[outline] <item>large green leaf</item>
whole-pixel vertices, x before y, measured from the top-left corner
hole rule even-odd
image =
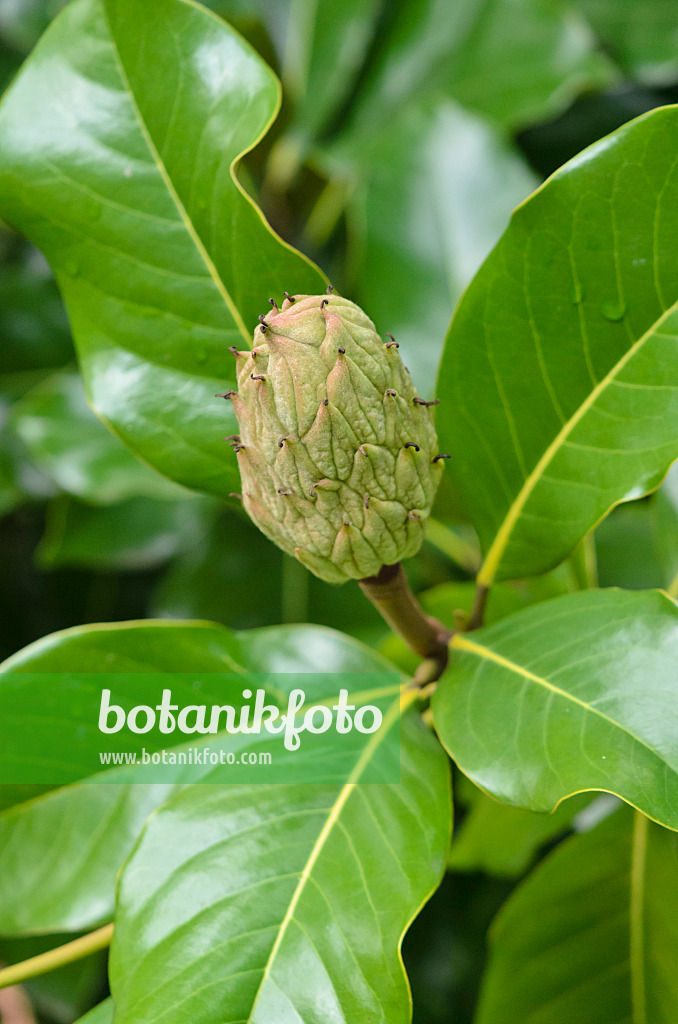
[[[234,361],[228,346],[249,347],[258,315],[267,311],[269,296],[323,290],[326,282],[315,268],[276,237],[237,182],[234,169],[239,157],[264,133],[278,110],[279,88],[276,78],[244,41],[209,11],[182,0],[75,0],[50,26],[0,107],[0,216],[29,236],[49,258],[66,301],[90,399],[97,413],[144,459],[176,481],[221,495],[239,489],[237,466],[221,438],[235,430],[230,406],[214,396],[234,385]]]
[[[409,991],[399,955],[402,934],[440,879],[449,838],[450,802],[448,769],[442,751],[412,707],[412,693],[405,698],[401,730],[401,784],[360,785],[361,776],[376,751],[368,742],[343,786],[293,786],[197,787],[186,791],[150,820],[121,875],[111,967],[111,985],[116,1004],[116,1024],[150,1019],[205,1024],[229,1020],[267,1023],[287,1021],[353,1023],[361,1020],[408,1024],[411,1013]],[[392,728],[398,728],[398,700],[391,711]]]
[[[462,770],[480,786],[504,802],[536,810],[550,810],[562,799],[581,790],[601,790],[614,793],[663,824],[678,830],[678,675],[678,606],[661,591],[629,592],[610,590],[571,594],[536,605],[482,630],[453,637],[450,665],[432,700],[433,714],[440,738]]]
[[[449,467],[468,511],[481,536],[486,558],[479,578],[484,583],[543,572],[558,563],[614,504],[656,487],[678,451],[678,269],[673,242],[678,223],[678,107],[666,107],[636,119],[568,163],[514,214],[511,225],[470,286],[451,325],[439,376],[440,413],[437,420],[442,450],[454,453]]]
[[[90,785],[65,787],[20,803],[0,813],[0,934],[13,935],[85,930],[109,920],[112,914],[116,872],[132,846],[147,816],[174,792],[174,787],[159,785]]]
[[[514,1021],[548,1024],[674,1024],[678,1005],[678,861],[675,836],[636,813],[621,808],[591,832],[572,837],[546,859],[512,896],[491,929],[491,954],[475,1024],[507,1024]]]
[[[0,934],[86,929],[108,918],[112,912],[115,874],[149,812],[169,795],[170,787],[135,784],[126,787],[113,782],[107,785],[73,785],[31,798],[31,792],[0,787],[0,845]],[[80,627],[43,638],[4,662],[0,669],[0,687],[3,672],[19,673],[64,672],[63,687],[75,686],[80,674],[89,672],[283,672],[293,681],[302,672],[389,672],[390,665],[367,648],[333,630],[311,626],[277,627],[241,633],[204,623],[140,622]]]

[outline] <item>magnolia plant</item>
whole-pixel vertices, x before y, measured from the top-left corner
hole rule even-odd
[[[467,870],[523,879],[498,914],[476,1013],[476,1023],[672,1024],[678,1017],[678,632],[675,475],[664,480],[678,451],[678,107],[653,109],[575,157],[518,206],[499,240],[463,292],[447,334],[441,321],[465,283],[449,269],[464,259],[430,259],[432,238],[452,236],[455,218],[490,216],[478,193],[488,168],[469,172],[458,199],[453,156],[500,155],[491,197],[503,221],[535,181],[496,130],[551,116],[577,89],[610,81],[610,66],[577,13],[526,0],[474,15],[471,44],[443,5],[397,4],[392,18],[377,22],[379,4],[318,5],[332,25],[284,68],[290,103],[285,129],[268,149],[264,176],[255,158],[242,173],[238,162],[265,134],[280,107],[279,84],[266,63],[231,26],[192,0],[73,0],[52,23],[9,88],[0,108],[0,217],[45,253],[66,304],[88,401],[132,471],[135,488],[155,496],[154,516],[198,491],[229,510],[228,552],[258,568],[257,582],[232,584],[254,607],[270,607],[280,560],[299,590],[310,573],[334,587],[311,592],[361,618],[371,610],[354,581],[398,635],[373,645],[326,626],[294,622],[247,630],[201,620],[151,619],[81,626],[47,636],[11,656],[0,672],[0,764],[28,765],[40,787],[0,787],[0,937],[44,937],[39,949],[1,945],[0,989],[23,982],[108,947],[110,996],[82,1019],[89,1024],[408,1023],[413,1009],[401,951],[404,935],[436,889],[459,892]],[[378,699],[385,729],[358,735],[339,776],[301,783],[148,784],[138,767],[102,767],[95,784],[74,740],[92,674],[206,677],[276,676],[270,700],[283,709],[300,677],[351,673],[354,704]],[[616,506],[638,500],[664,525],[652,590],[597,587],[595,539]],[[284,228],[286,198],[325,177],[303,239],[317,253],[339,219],[365,230],[352,278],[332,259],[332,278],[277,235],[243,185],[253,180]],[[445,554],[446,581],[420,599],[411,590],[401,561],[415,558],[424,538]],[[26,443],[34,443],[41,401],[75,409],[74,384],[41,383],[19,417]],[[399,781],[377,784],[370,770],[390,737],[399,743]],[[433,1003],[447,1006],[440,956],[413,973],[416,992],[440,985]],[[410,151],[426,171],[410,194],[389,176]],[[446,927],[446,900],[438,896],[436,926],[415,924],[407,954]],[[63,486],[83,487],[77,427]],[[41,743],[56,718],[65,737],[58,765]],[[405,278],[392,257],[401,234],[414,267]],[[350,128],[330,146],[326,129],[351,107]],[[510,68],[495,48],[512,37],[521,45]],[[443,222],[434,190],[450,198],[455,217]],[[463,821],[452,836],[452,778]],[[521,62],[532,63],[531,90],[520,91]],[[66,764],[68,785],[38,774]],[[79,497],[106,505],[102,482]],[[361,67],[356,33],[373,48]],[[143,735],[129,735],[131,753],[145,751]],[[377,694],[360,679],[386,676]],[[410,215],[424,195],[428,217]],[[465,254],[463,230],[451,248]]]

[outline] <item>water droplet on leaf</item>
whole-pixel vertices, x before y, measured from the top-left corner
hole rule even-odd
[[[604,318],[610,321],[615,322],[622,320],[626,311],[624,305],[618,301],[605,303],[601,307],[601,312]]]

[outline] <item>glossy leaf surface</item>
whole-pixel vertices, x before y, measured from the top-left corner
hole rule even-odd
[[[77,785],[62,788],[37,797],[25,799],[0,813],[0,931],[7,935],[77,931],[92,928],[109,920],[112,916],[115,878],[120,865],[131,848],[147,816],[173,792],[173,787],[160,785]]]
[[[552,810],[561,799],[581,790],[602,790],[614,793],[663,824],[678,830],[678,680],[675,669],[678,652],[678,606],[660,591],[627,593],[613,590],[576,593],[545,602],[471,634],[453,637],[451,663],[432,700],[436,730],[453,758],[472,780],[502,801],[534,810]]]
[[[447,767],[441,748],[411,708],[401,722],[401,784],[360,785],[361,776],[374,751],[368,743],[344,786],[309,786],[195,787],[174,800],[149,822],[121,876],[110,979],[116,1004],[115,1024],[164,1017],[176,1023],[211,1024],[216,1020],[263,1022],[291,1020],[346,1022],[369,1019],[407,1024],[411,1013],[409,992],[398,950],[403,932],[440,879],[449,835],[450,798]]]
[[[590,832],[572,837],[544,861],[512,896],[491,929],[491,954],[475,1024],[505,1024],[509,1019],[555,1024],[575,1020],[584,1024],[672,1024],[678,999],[678,976],[674,968],[678,951],[678,853],[675,835],[624,808]]]
[[[85,929],[106,920],[112,914],[115,873],[127,854],[147,814],[170,794],[169,787],[135,784],[130,786],[112,785],[74,785],[32,798],[32,793],[0,788],[0,798],[6,806],[0,813],[0,933],[9,934]],[[355,641],[331,630],[313,626],[275,627],[241,634],[204,623],[142,622],[76,628],[44,638],[3,663],[2,672],[64,672],[64,685],[77,683],[78,674],[92,671],[125,672],[215,672],[246,671],[299,673],[316,671],[341,672],[389,671],[388,663]]]
[[[269,295],[280,299],[283,293],[324,291],[325,283],[318,271],[275,237],[250,199],[240,189],[232,167],[266,130],[277,110],[280,90],[274,76],[243,40],[208,10],[177,0],[140,4],[134,0],[76,0],[53,22],[0,107],[0,215],[31,238],[49,259],[67,304],[90,399],[98,414],[143,458],[174,480],[221,495],[238,489],[238,468],[221,438],[235,429],[227,403],[213,396],[234,385],[234,362],[228,346],[249,347],[259,313],[266,313]]]
[[[667,106],[631,122],[568,163],[514,214],[511,225],[470,286],[451,325],[439,376],[440,413],[436,420],[443,449],[455,453],[449,469],[483,543],[486,558],[479,577],[484,583],[542,572],[557,564],[614,504],[655,488],[678,453],[678,271],[672,242],[678,223],[677,108]]]

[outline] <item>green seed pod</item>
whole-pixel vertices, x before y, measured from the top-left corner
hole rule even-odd
[[[241,434],[234,445],[239,463],[244,507],[265,535],[323,579],[333,583],[376,575],[383,564],[393,564],[418,551],[443,467],[428,404],[420,400],[393,340],[384,344],[370,319],[357,305],[337,295],[287,297],[282,307],[260,318],[251,352],[237,352],[238,392],[230,393]]]

